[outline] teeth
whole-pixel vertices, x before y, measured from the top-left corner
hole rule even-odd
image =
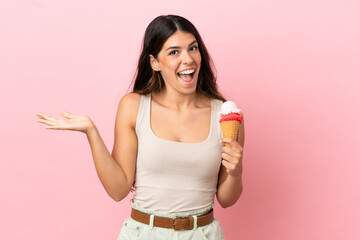
[[[178,73],[180,74],[190,74],[194,72],[195,71],[193,68],[192,70],[188,70],[181,72]]]

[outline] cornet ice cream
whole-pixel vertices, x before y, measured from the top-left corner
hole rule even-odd
[[[231,101],[227,101],[222,104],[220,114],[220,119],[219,121],[221,125],[223,136],[224,138],[227,137],[237,140],[238,130],[239,132],[239,127],[243,118],[243,116],[239,113],[241,113],[241,109],[237,108],[236,104]],[[225,143],[225,146],[230,147],[232,146],[228,143]]]

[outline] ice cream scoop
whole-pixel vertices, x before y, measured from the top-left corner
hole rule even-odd
[[[231,113],[231,112],[235,113],[240,114],[241,110],[242,109],[237,108],[236,104],[232,101],[226,101],[222,104],[221,109],[220,115],[221,113],[221,115],[225,115]]]
[[[237,108],[236,104],[232,101],[227,101],[222,104],[220,114],[220,119],[219,121],[221,125],[223,136],[224,138],[227,137],[237,140],[238,130],[239,132],[239,127],[243,118],[243,116],[239,113],[241,113],[241,109]],[[225,143],[225,146],[230,147],[232,146],[228,143]]]

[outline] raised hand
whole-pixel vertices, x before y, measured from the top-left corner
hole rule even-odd
[[[65,111],[60,111],[61,115],[65,117],[65,119],[60,119],[54,118],[42,113],[37,112],[35,114],[37,118],[37,121],[46,125],[45,129],[64,130],[69,130],[78,131],[82,132],[86,134],[95,127],[94,123],[92,121],[89,117],[85,116],[82,116],[74,115],[70,113]]]

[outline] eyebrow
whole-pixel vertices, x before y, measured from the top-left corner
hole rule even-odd
[[[176,46],[172,46],[168,48],[165,50],[167,51],[171,49],[179,49],[182,47]],[[197,40],[194,40],[193,42],[189,44],[189,46],[194,45],[192,44],[197,43]]]

